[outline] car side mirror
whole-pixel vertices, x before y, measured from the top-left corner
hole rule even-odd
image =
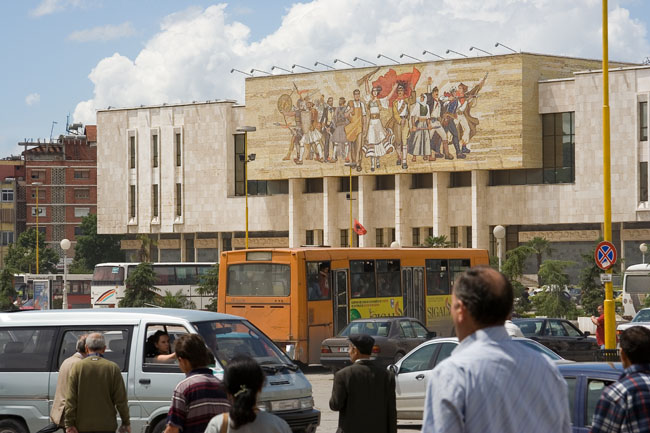
[[[387,367],[390,372],[391,372],[395,375],[398,375],[399,370],[397,366],[395,364],[391,364]]]
[[[586,331],[583,333],[584,337],[587,337],[591,335],[592,334],[588,331]]]
[[[431,339],[436,337],[437,335],[436,331],[429,331],[427,334],[427,339]]]

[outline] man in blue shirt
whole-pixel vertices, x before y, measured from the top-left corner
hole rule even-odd
[[[513,290],[509,281],[500,273],[489,267],[475,267],[464,272],[454,284],[451,299],[451,317],[460,343],[450,357],[441,362],[430,374],[425,403],[422,433],[429,433],[522,433],[568,433],[570,429],[570,418],[566,383],[551,360],[542,354],[512,340],[504,329],[504,323],[511,311],[513,303]]]
[[[593,418],[592,433],[604,433],[615,432],[638,433],[650,431],[650,330],[640,326],[635,326],[629,328],[622,333],[620,339],[620,356],[625,371],[619,380],[606,388],[603,392],[597,405]]]

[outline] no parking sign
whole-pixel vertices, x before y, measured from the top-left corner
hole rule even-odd
[[[599,268],[603,270],[607,270],[611,268],[616,262],[617,258],[617,253],[615,248],[612,243],[607,241],[603,241],[598,244],[594,254],[596,263]]]

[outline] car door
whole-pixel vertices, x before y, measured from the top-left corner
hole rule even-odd
[[[567,359],[567,354],[569,351],[569,347],[565,337],[566,333],[559,320],[546,320],[544,326],[542,336],[539,341],[561,356]]]
[[[416,320],[411,320],[411,325],[415,335],[416,344],[412,348],[416,347],[429,339],[429,332],[423,324]]]
[[[409,319],[403,319],[399,321],[399,336],[396,341],[397,351],[403,355],[407,353],[419,345],[423,340],[417,338],[416,334]]]
[[[396,386],[397,412],[413,412],[422,411],[424,406],[424,396],[426,392],[426,386],[425,373],[433,367],[435,356],[442,345],[436,342],[422,346],[401,360],[396,377]]]
[[[596,357],[597,344],[596,346],[593,340],[587,337],[577,328],[571,323],[567,321],[562,321],[561,324],[565,330],[567,335],[567,341],[572,357],[570,359],[577,361],[594,361]]]

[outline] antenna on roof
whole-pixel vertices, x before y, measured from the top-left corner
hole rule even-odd
[[[50,141],[52,140],[53,130],[55,124],[59,124],[57,123],[59,122],[53,121],[52,122],[50,137]]]

